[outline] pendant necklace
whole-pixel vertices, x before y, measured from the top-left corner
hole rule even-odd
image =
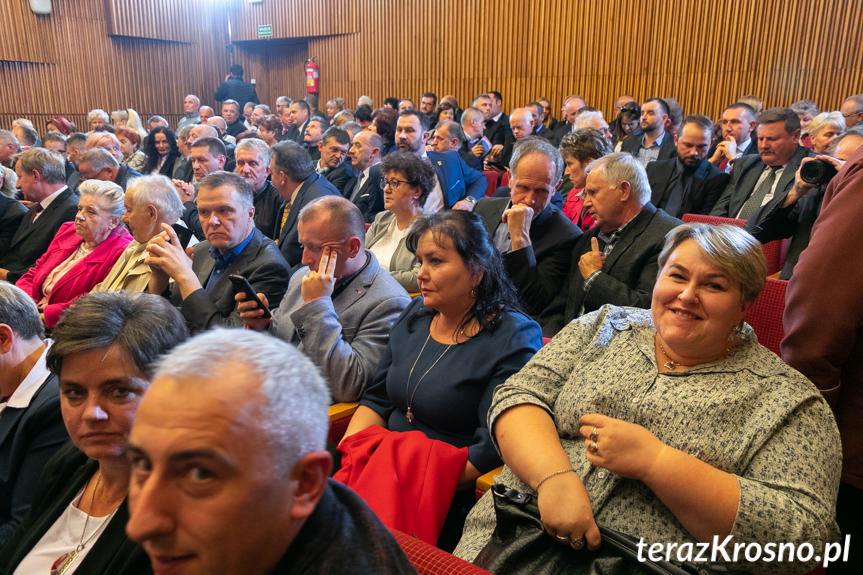
[[[427,375],[447,353],[455,344],[449,344],[444,350],[418,380],[411,394],[410,389],[411,382],[414,370],[428,343],[431,337],[431,323],[429,329],[429,333],[419,353],[410,370],[406,386],[406,418],[409,423],[413,424],[415,417],[412,410],[413,400],[416,393],[421,384]],[[463,329],[460,329],[458,333],[459,335],[463,334]]]

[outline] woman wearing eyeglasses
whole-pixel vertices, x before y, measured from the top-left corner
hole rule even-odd
[[[410,152],[396,152],[385,157],[382,162],[382,172],[381,186],[384,196],[385,210],[377,214],[374,221],[366,234],[366,246],[376,257],[382,267],[389,270],[395,279],[410,293],[418,293],[417,273],[420,266],[416,256],[407,249],[405,239],[412,224],[423,212],[423,206],[428,195],[434,187],[435,173],[431,165]]]

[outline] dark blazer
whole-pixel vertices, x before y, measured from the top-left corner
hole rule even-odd
[[[555,146],[559,146],[561,141],[563,137],[572,132],[572,125],[565,121],[561,121],[551,130],[551,136],[550,140]]]
[[[435,170],[442,191],[445,208],[451,208],[455,203],[469,195],[479,200],[485,194],[487,182],[482,172],[470,168],[456,151],[441,152],[427,151],[427,156]]]
[[[258,105],[259,101],[255,86],[250,83],[244,82],[242,77],[237,77],[231,76],[219,86],[214,95],[214,100],[222,102],[231,98],[238,102],[241,114],[245,103],[251,101]]]
[[[30,513],[21,524],[19,528],[0,550],[0,574],[7,575],[12,573],[23,558],[27,555],[75,498],[77,494],[98,468],[98,463],[90,459],[69,442],[58,450],[54,457],[49,461],[38,485]],[[152,574],[149,558],[140,546],[126,537],[125,528],[129,515],[125,500],[120,506],[77,569],[77,573],[91,575],[115,575],[121,573],[125,575]]]
[[[18,201],[0,193],[0,254],[5,254],[13,236],[20,225],[22,220],[28,212],[27,208]]]
[[[484,134],[493,145],[505,145],[507,141],[507,138],[512,138],[512,134],[509,122],[509,118],[506,114],[502,114],[497,121],[489,120],[485,122],[485,127]]]
[[[665,131],[660,148],[657,161],[672,159],[678,157],[673,135]],[[633,134],[625,138],[622,142],[621,147],[621,151],[629,153],[636,156],[642,144],[644,133]]]
[[[261,191],[255,193],[253,204],[255,208],[255,213],[254,218],[256,227],[266,236],[271,239],[275,239],[276,228],[278,221],[279,213],[284,202],[270,180],[267,180]]]
[[[355,178],[355,174],[349,162],[345,162],[333,169],[327,169],[323,174],[326,178],[336,189],[341,195],[345,195],[347,189],[352,189]]]
[[[692,182],[689,194],[682,198],[680,213],[666,212],[673,217],[680,217],[683,213],[709,214],[719,197],[727,186],[730,176],[709,163],[706,159],[702,159],[692,175]],[[682,188],[682,166],[676,157],[672,159],[657,161],[648,163],[646,170],[652,192],[651,201],[655,207],[666,209],[667,202],[675,190]]]
[[[577,239],[572,250],[568,282],[562,286],[560,293],[538,319],[546,337],[552,337],[570,321],[576,317],[583,305],[585,313],[599,309],[603,304],[649,308],[658,269],[657,259],[663,245],[666,233],[681,223],[648,202],[626,228],[603,265],[599,274],[593,279],[589,291],[585,292],[584,281],[578,268],[578,263],[582,255],[591,250],[591,239],[598,236],[600,227],[596,226]]]
[[[735,161],[730,177],[729,183],[709,215],[735,218],[746,201],[752,194],[765,166],[759,155],[744,155]],[[786,166],[775,188],[774,199],[784,198],[794,184],[795,174],[803,158],[815,155],[807,148],[799,146],[797,150]]]
[[[464,162],[471,168],[482,172],[483,164],[483,157],[478,157],[473,154],[468,146],[467,142],[464,142],[459,150],[459,154]]]
[[[143,176],[142,174],[135,170],[125,165],[121,164],[114,182],[125,191],[130,179]],[[173,163],[171,163],[169,167],[170,168],[168,178],[173,169]],[[168,164],[167,160],[165,164]]]
[[[68,188],[57,196],[47,209],[43,211],[35,222],[30,222],[36,209],[31,207],[21,221],[10,242],[8,251],[0,254],[0,267],[9,270],[6,280],[13,284],[27,271],[46,250],[53,239],[60,226],[64,223],[73,220],[77,212],[78,196]]]
[[[538,315],[554,299],[569,270],[572,246],[583,233],[556,206],[549,204],[531,223],[530,232],[531,246],[503,254],[503,260],[506,271],[518,290],[519,298],[526,311],[532,315]],[[484,198],[477,202],[474,212],[481,216],[484,224],[492,239],[503,214],[510,200],[505,198]]]
[[[60,446],[69,440],[61,415],[57,377],[51,374],[41,385],[26,408],[6,407],[0,414],[0,545],[9,538],[30,508],[36,486],[46,464]]]
[[[224,273],[215,283],[209,292],[202,288],[188,295],[185,300],[180,300],[179,291],[173,286],[172,300],[180,309],[192,331],[197,332],[216,326],[243,326],[236,310],[235,291],[227,275],[238,274],[246,278],[257,293],[264,293],[271,308],[277,307],[281,301],[287,288],[291,273],[290,269],[273,242],[262,234],[260,230],[255,229],[252,238],[243,251],[231,260]],[[205,286],[216,262],[209,253],[210,243],[205,241],[195,245],[192,267],[201,284]]]
[[[293,201],[286,221],[280,232],[278,244],[281,253],[291,268],[295,268],[300,264],[302,256],[302,248],[299,242],[297,225],[299,213],[305,205],[318,198],[329,195],[339,195],[338,191],[325,177],[313,172],[302,184]],[[277,225],[281,222],[284,206],[279,211]]]
[[[551,141],[554,136],[552,130],[541,124],[538,129],[535,129],[532,135],[541,137]]]
[[[363,182],[362,187],[358,190],[356,195],[352,194],[355,183],[360,174],[358,173],[344,191],[344,195],[354,203],[360,210],[363,214],[364,219],[366,223],[371,223],[377,214],[384,210],[383,192],[380,187],[379,183],[381,176],[381,164],[379,163],[369,167],[369,177]]]

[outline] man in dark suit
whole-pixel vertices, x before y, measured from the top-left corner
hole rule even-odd
[[[286,140],[272,147],[273,154],[270,166],[271,180],[284,203],[280,210],[277,222],[277,235],[279,248],[284,258],[292,268],[298,267],[302,257],[302,247],[299,242],[297,225],[299,212],[307,204],[316,198],[328,195],[339,195],[338,190],[324,177],[315,172],[313,163],[307,152],[296,142]]]
[[[371,131],[363,130],[355,136],[348,152],[348,157],[356,175],[351,185],[346,188],[344,195],[359,208],[366,223],[371,223],[376,215],[384,209],[383,193],[380,186],[381,172],[380,164],[381,158],[380,154],[383,147],[383,142],[379,135]]]
[[[462,157],[471,168],[478,170],[482,170],[483,160],[485,156],[490,150],[492,146],[490,141],[484,135],[485,124],[482,111],[473,107],[469,107],[462,113],[461,120],[461,127],[465,136],[465,140],[461,152]]]
[[[235,137],[246,130],[241,111],[241,105],[238,101],[232,100],[227,100],[223,102],[221,110],[221,116],[224,120],[226,124],[225,132],[227,135]],[[207,124],[211,123],[208,119]]]
[[[475,202],[485,194],[486,180],[482,173],[467,166],[457,152],[442,152],[426,151],[425,146],[429,136],[428,118],[416,110],[406,110],[399,114],[395,137],[398,150],[411,152],[430,162],[435,169],[436,175],[435,187],[429,195],[424,208],[428,213],[450,208],[472,210]]]
[[[43,341],[44,335],[43,324],[36,305],[26,293],[11,284],[0,282],[0,546],[5,542],[28,511],[44,465],[68,437],[61,415],[57,378],[47,370],[45,363],[47,346]]]
[[[27,212],[27,208],[17,200],[9,197],[0,192],[0,254],[5,254],[13,236]],[[8,168],[0,167],[0,172]]]
[[[14,283],[28,270],[45,251],[59,228],[64,223],[73,220],[77,211],[78,197],[65,185],[65,168],[63,158],[57,154],[41,148],[33,148],[18,156],[15,170],[18,177],[18,187],[22,193],[23,199],[34,203],[23,218],[11,239],[7,249],[0,254],[0,279]]]
[[[580,95],[569,95],[564,99],[564,103],[562,109],[562,119],[552,131],[552,136],[551,140],[553,145],[559,146],[564,136],[574,131],[575,119],[579,111],[587,105],[585,101]]]
[[[572,245],[582,233],[551,201],[563,172],[563,161],[558,151],[546,140],[539,138],[529,138],[516,148],[510,162],[511,173],[510,198],[483,198],[478,201],[474,211],[481,216],[492,240],[502,255],[506,271],[518,290],[519,299],[530,314],[538,315],[547,307],[557,293],[568,272]]]
[[[644,166],[653,161],[671,159],[675,157],[676,151],[673,136],[667,133],[665,129],[670,112],[668,105],[665,101],[659,98],[650,98],[644,102],[641,108],[640,126],[642,131],[640,135],[633,134],[624,139],[621,147],[621,151],[630,153]]]
[[[784,202],[785,197],[793,186],[796,172],[803,158],[813,156],[812,152],[798,144],[800,131],[800,120],[792,110],[784,108],[773,108],[762,112],[758,119],[757,132],[759,155],[748,155],[738,158],[734,163],[730,182],[712,210],[710,215],[748,220],[763,206],[775,199],[780,202]]]
[[[305,131],[311,114],[310,106],[303,100],[294,100],[288,109],[288,113],[291,119],[291,123],[286,133],[285,137],[300,144],[304,142]]]
[[[509,117],[502,112],[502,97],[499,91],[491,91],[487,93],[491,106],[485,126],[485,134],[491,142],[493,146],[504,146],[511,140],[512,134],[509,121]]]
[[[544,125],[544,110],[542,106],[538,101],[529,103],[525,107],[533,113],[535,126],[532,135],[542,137],[550,141],[553,135],[550,129]]]
[[[147,261],[152,270],[148,292],[168,295],[182,313],[192,331],[203,331],[215,326],[235,326],[243,324],[235,310],[235,289],[228,276],[235,274],[245,277],[256,292],[264,293],[275,308],[286,291],[291,271],[275,245],[254,226],[253,189],[246,180],[237,174],[220,171],[209,175],[200,182],[196,201],[206,240],[195,246],[192,261],[186,256],[173,229],[163,223],[163,232],[150,240],[147,249],[150,255]],[[174,279],[174,284],[169,287],[168,279]]]
[[[329,126],[327,120],[323,118],[315,116],[308,121],[303,138],[302,144],[314,162],[318,163],[321,157],[320,145],[323,140],[323,135]],[[316,165],[316,170],[321,174],[321,169]]]
[[[83,153],[80,157],[78,169],[81,182],[91,179],[114,182],[125,191],[129,179],[142,176],[139,172],[119,163],[115,157],[107,150],[103,148],[93,148]]]
[[[728,183],[730,177],[705,159],[711,140],[713,125],[708,117],[700,115],[691,115],[683,120],[677,142],[677,157],[648,163],[646,171],[652,192],[651,201],[655,207],[661,208],[673,217],[680,217],[683,213],[709,214],[711,210]]]
[[[248,138],[240,142],[237,147],[236,154],[237,159],[235,172],[244,178],[252,187],[254,195],[253,204],[255,208],[254,221],[257,228],[270,239],[274,239],[279,212],[283,202],[278,192],[268,178],[270,173],[271,149],[265,142],[256,138]]]
[[[316,165],[316,171],[325,177],[337,190],[341,195],[345,195],[346,191],[352,190],[355,179],[355,175],[350,163],[346,161],[348,151],[351,143],[350,134],[346,131],[338,127],[331,127],[324,133],[323,138],[318,146],[320,158]]]
[[[226,77],[224,82],[220,85],[214,95],[214,99],[221,102],[232,100],[239,102],[250,102],[259,103],[258,96],[254,85],[243,81],[243,67],[237,64],[230,65],[230,74]]]
[[[559,294],[545,311],[537,319],[541,325],[545,336],[552,337],[572,319],[600,308],[604,304],[649,308],[653,288],[658,271],[657,259],[668,231],[682,223],[649,203],[650,189],[645,170],[630,154],[620,152],[607,155],[594,162],[586,180],[584,205],[595,220],[595,225],[577,240],[571,253],[570,270]]]
[[[709,161],[719,169],[727,173],[731,172],[733,161],[745,155],[758,153],[757,144],[751,136],[756,124],[756,112],[751,106],[742,102],[737,102],[730,105],[723,111],[721,121],[723,140],[717,143],[709,153]]]

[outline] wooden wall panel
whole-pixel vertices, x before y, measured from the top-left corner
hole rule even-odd
[[[196,22],[204,14],[195,11],[196,3],[179,0],[157,0],[153,2],[142,2],[138,0],[105,0],[105,7],[107,14],[108,35],[125,36],[192,43],[194,27],[191,23]]]
[[[49,17],[36,15],[30,10],[28,2],[21,0],[11,2],[5,2],[0,17],[0,61],[37,62],[52,62],[54,58],[54,47],[53,38],[47,32],[49,25]]]
[[[245,0],[232,0],[231,23],[232,37],[233,41],[249,41],[258,39],[258,25],[273,25],[273,39],[298,38],[357,32],[357,8],[360,3],[355,0],[264,0],[260,3],[251,4]]]

